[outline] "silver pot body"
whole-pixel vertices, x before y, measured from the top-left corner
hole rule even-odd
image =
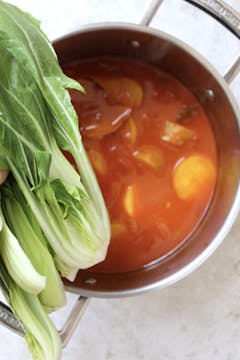
[[[99,56],[117,56],[136,59],[164,70],[168,72],[183,83],[188,89],[200,99],[210,97],[203,104],[204,109],[210,121],[215,134],[218,156],[218,176],[216,189],[211,203],[206,214],[197,229],[181,247],[170,255],[153,265],[137,271],[114,274],[95,273],[90,270],[80,271],[74,284],[67,283],[66,288],[72,292],[88,297],[118,297],[134,295],[156,288],[161,288],[172,284],[190,273],[205,261],[221,243],[228,233],[232,226],[240,208],[240,193],[239,189],[240,171],[240,134],[239,129],[240,119],[239,108],[226,82],[208,62],[198,53],[180,41],[165,33],[160,31],[137,25],[111,23],[109,24],[99,24],[84,28],[55,41],[54,46],[61,64],[65,64],[71,61]]]

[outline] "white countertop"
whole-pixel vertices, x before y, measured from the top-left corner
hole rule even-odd
[[[199,269],[173,286],[137,297],[113,300],[97,299],[92,300],[69,344],[63,353],[63,360],[240,360],[240,218],[239,216],[230,234],[210,259]],[[35,15],[43,21],[43,28],[52,39],[71,31],[84,24],[103,21],[114,21],[139,22],[149,0],[43,0],[39,1],[23,0],[12,0],[11,2]],[[180,0],[166,0],[151,25],[182,39],[203,54],[222,74],[240,49],[240,42],[213,20]],[[31,359],[24,340],[0,325],[0,360],[27,360]],[[54,316],[57,326],[62,324],[76,297],[75,295],[69,295],[69,306]],[[236,98],[240,103],[240,75],[231,86]],[[240,0],[228,0],[227,2],[240,12]]]

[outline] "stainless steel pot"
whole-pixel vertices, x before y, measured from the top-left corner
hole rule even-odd
[[[204,98],[203,106],[212,124],[215,134],[217,144],[219,165],[218,178],[215,194],[207,213],[198,228],[187,242],[175,252],[161,261],[147,268],[133,272],[113,274],[96,273],[89,270],[80,271],[74,284],[66,283],[66,290],[80,295],[64,327],[60,332],[64,347],[69,339],[87,305],[90,297],[118,297],[136,295],[152,289],[164,287],[172,284],[187,275],[203,263],[216,249],[226,236],[234,222],[240,208],[240,115],[239,108],[228,86],[240,69],[240,52],[223,77],[196,51],[179,40],[163,32],[147,27],[163,0],[153,0],[144,16],[140,25],[135,25],[119,23],[107,23],[88,26],[55,41],[54,45],[61,64],[77,59],[102,55],[111,55],[135,58],[162,68],[169,72],[187,86],[200,100]],[[186,0],[215,17],[240,39],[240,14],[219,0]],[[0,304],[0,322],[23,335],[21,326],[14,317],[10,309],[5,304]]]

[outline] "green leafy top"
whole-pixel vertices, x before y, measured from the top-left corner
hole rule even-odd
[[[58,63],[57,58],[50,43],[45,35],[41,30],[38,21],[14,6],[0,1],[1,20],[0,25],[0,76],[0,150],[25,198],[36,217],[53,250],[57,262],[61,269],[69,268],[69,273],[79,268],[86,268],[104,259],[110,238],[110,229],[108,215],[102,195],[95,176],[84,149],[78,127],[78,121],[66,87],[73,87],[82,91],[81,86],[75,81],[65,76]],[[78,167],[78,174],[62,154],[58,147],[69,151],[73,156]]]

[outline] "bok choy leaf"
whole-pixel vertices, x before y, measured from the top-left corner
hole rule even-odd
[[[63,276],[72,279],[72,274],[76,273],[76,269],[89,267],[101,261],[105,258],[110,236],[110,231],[108,215],[96,178],[87,158],[79,132],[76,114],[71,104],[69,95],[64,86],[74,86],[81,89],[77,82],[69,79],[62,73],[51,46],[35,21],[13,6],[0,2],[0,10],[3,14],[4,21],[0,25],[0,47],[1,51],[0,66],[1,77],[0,82],[0,130],[1,150],[11,171],[53,250],[55,259]],[[79,168],[79,175],[59,150],[59,146],[72,153]]]
[[[7,33],[10,38],[5,40],[7,44],[11,45],[10,50],[14,57],[18,59],[25,68],[27,72],[31,73],[40,89],[42,94],[55,117],[53,124],[55,138],[59,147],[70,152],[73,156],[78,168],[83,183],[91,199],[104,227],[103,229],[104,235],[109,238],[110,232],[109,221],[102,195],[100,191],[94,174],[82,143],[78,128],[78,121],[76,113],[71,103],[70,96],[65,88],[73,88],[81,91],[83,90],[80,84],[64,75],[59,65],[55,54],[49,41],[40,28],[40,23],[30,15],[11,5],[0,1],[0,12],[1,10],[5,21],[0,23],[0,30],[6,35]],[[14,39],[15,43],[13,46],[12,39]]]

